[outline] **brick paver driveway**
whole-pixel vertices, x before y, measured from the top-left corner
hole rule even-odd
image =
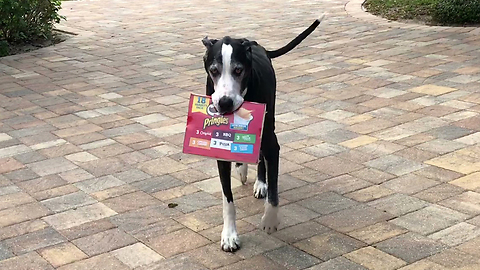
[[[476,28],[446,28],[396,24],[362,18],[358,1],[347,5],[353,12],[345,12],[346,0],[294,1],[154,1],[100,0],[64,2],[63,14],[68,17],[62,28],[79,34],[65,43],[30,53],[0,58],[0,269],[243,269],[480,269],[480,34]],[[200,41],[204,36],[221,37],[226,34],[255,39],[271,50],[285,44],[324,11],[330,12],[319,28],[294,51],[274,61],[278,78],[277,132],[282,146],[280,186],[282,225],[278,232],[268,236],[257,228],[264,203],[252,197],[253,167],[246,187],[234,180],[238,222],[243,247],[233,254],[221,252],[219,242],[222,220],[220,186],[214,161],[181,154],[181,147],[189,92],[203,93],[205,77],[201,62],[204,50]]]

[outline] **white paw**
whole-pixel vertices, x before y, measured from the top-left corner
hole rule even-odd
[[[278,218],[278,206],[272,206],[271,204],[267,203],[265,207],[265,211],[260,224],[260,228],[269,234],[274,232],[277,231],[278,225],[279,227],[280,222]]]
[[[254,184],[253,190],[254,196],[254,197],[259,199],[261,198],[265,198],[267,193],[267,184],[257,179]]]
[[[240,178],[241,183],[244,184],[247,182],[248,169],[248,165],[244,163],[240,166],[235,166],[237,172]]]
[[[233,232],[222,232],[221,243],[221,247],[223,251],[229,252],[233,252],[239,249],[240,247],[240,241],[236,232],[235,231]]]

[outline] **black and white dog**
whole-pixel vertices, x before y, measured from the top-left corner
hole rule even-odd
[[[218,112],[222,114],[232,112],[239,108],[244,100],[266,104],[266,113],[261,144],[261,151],[257,177],[254,187],[254,197],[259,198],[267,197],[264,214],[262,218],[260,227],[268,233],[274,232],[279,224],[278,217],[278,193],[277,184],[279,168],[279,152],[280,148],[275,133],[275,109],[276,81],[274,69],[271,62],[272,58],[278,57],[290,51],[308,36],[320,23],[323,17],[316,20],[313,24],[285,46],[275,51],[268,51],[254,41],[250,41],[246,39],[234,39],[227,36],[220,40],[204,38],[202,41],[207,49],[204,59],[204,66],[207,73],[206,94],[212,97],[212,101]],[[221,248],[225,251],[236,251],[240,246],[235,223],[236,215],[231,188],[231,162],[217,161],[219,173],[223,191],[223,217],[224,221],[221,239]],[[236,167],[244,184],[247,178],[247,164],[236,163]]]

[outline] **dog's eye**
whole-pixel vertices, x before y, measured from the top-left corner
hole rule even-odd
[[[217,68],[215,67],[211,67],[210,70],[211,74],[214,76],[218,75],[219,72]]]
[[[236,68],[235,68],[234,72],[236,75],[240,75],[243,71],[243,69],[238,67]]]

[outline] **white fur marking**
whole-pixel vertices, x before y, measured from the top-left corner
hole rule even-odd
[[[223,70],[223,74],[227,74],[231,76],[231,62],[232,58],[231,58],[233,51],[233,47],[230,45],[222,44],[222,56]]]
[[[235,207],[233,202],[228,203],[226,198],[224,195],[223,200],[223,215],[224,223],[222,232],[221,237],[221,246],[222,250],[227,251],[233,251],[237,250],[240,246],[240,242],[237,234],[235,221],[236,219],[236,214]]]
[[[241,182],[243,185],[247,182],[248,170],[248,165],[244,163],[240,166],[236,166],[236,170],[240,177]]]
[[[245,88],[242,93],[241,96],[244,98],[247,93],[248,89],[249,88]]]
[[[320,18],[317,19],[320,23],[325,17],[327,13],[323,13],[320,17]]]
[[[235,80],[232,74],[232,61],[233,47],[229,44],[222,44],[222,71],[218,80],[214,80],[214,87],[215,91],[212,95],[212,101],[215,107],[219,109],[218,103],[221,98],[225,96],[230,98],[233,100],[234,106],[233,111],[239,108],[244,101],[243,97],[240,92],[241,91],[241,87],[240,83]]]
[[[254,184],[253,190],[255,199],[256,198],[265,198],[267,193],[267,184],[264,182],[260,181],[257,179]]]
[[[260,228],[270,234],[276,231],[280,223],[278,217],[278,206],[274,206],[269,203],[265,203],[265,211],[260,224]]]

